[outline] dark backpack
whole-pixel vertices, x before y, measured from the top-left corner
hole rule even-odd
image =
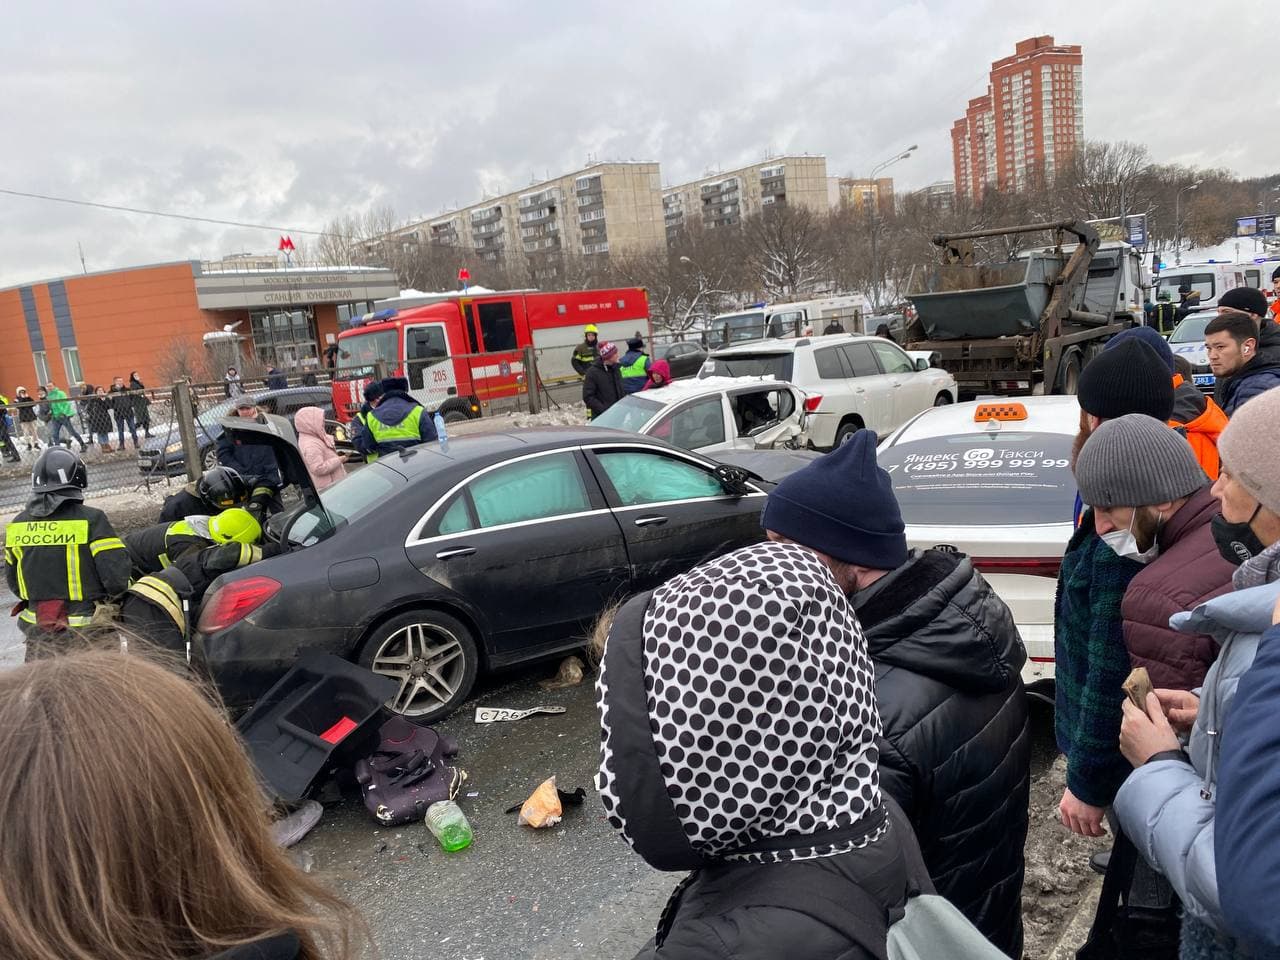
[[[436,802],[448,799],[463,774],[445,762],[457,755],[458,747],[452,737],[441,737],[433,728],[417,725],[400,717],[391,717],[379,730],[379,743],[376,753],[356,763],[355,776],[360,785],[366,807],[378,822],[389,827],[424,819],[428,807]]]

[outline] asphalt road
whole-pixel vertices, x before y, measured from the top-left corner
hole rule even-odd
[[[458,763],[470,776],[458,799],[474,828],[474,845],[460,853],[446,854],[422,824],[386,829],[372,819],[354,792],[326,808],[321,824],[294,850],[298,861],[336,888],[362,910],[381,956],[412,960],[559,960],[563,958],[631,958],[651,935],[660,912],[680,876],[656,872],[643,863],[607,825],[593,787],[599,736],[591,678],[575,687],[544,692],[536,682],[555,673],[556,662],[538,664],[487,681],[471,701],[440,728],[456,737],[461,747]],[[561,824],[541,831],[522,826],[505,809],[524,800],[541,781],[554,774],[561,789],[587,788],[585,805],[568,809]],[[536,715],[522,721],[477,725],[473,720],[476,705],[521,708],[550,704],[567,707],[563,716]],[[1046,771],[1054,756],[1050,710],[1033,706],[1036,773]],[[0,628],[0,669],[22,662],[21,638],[8,618]]]

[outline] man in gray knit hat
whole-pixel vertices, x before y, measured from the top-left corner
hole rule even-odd
[[[1168,627],[1170,617],[1230,590],[1234,567],[1223,559],[1214,541],[1211,522],[1220,509],[1209,482],[1186,440],[1171,428],[1147,415],[1134,414],[1103,422],[1084,445],[1077,461],[1076,478],[1083,501],[1092,506],[1096,533],[1119,555],[1145,564],[1126,589],[1121,606],[1125,644],[1132,666],[1146,666],[1155,687],[1176,690],[1198,689],[1219,648],[1212,638],[1181,633]],[[1129,664],[1117,659],[1127,674]]]

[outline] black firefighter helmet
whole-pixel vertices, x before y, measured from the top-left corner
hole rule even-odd
[[[88,479],[87,467],[80,456],[63,447],[58,446],[47,449],[39,456],[32,470],[32,488],[35,493],[50,493],[77,490],[83,491],[87,487]]]
[[[239,472],[229,467],[219,466],[203,474],[197,484],[196,490],[198,497],[217,512],[232,507],[241,505],[249,500],[250,490]]]

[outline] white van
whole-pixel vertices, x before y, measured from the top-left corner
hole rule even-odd
[[[779,339],[806,336],[822,336],[828,328],[834,333],[865,333],[862,321],[870,312],[868,301],[859,296],[838,296],[796,302],[768,304],[758,303],[739,311],[718,315],[712,319],[708,341],[714,345],[723,346],[763,339]]]

